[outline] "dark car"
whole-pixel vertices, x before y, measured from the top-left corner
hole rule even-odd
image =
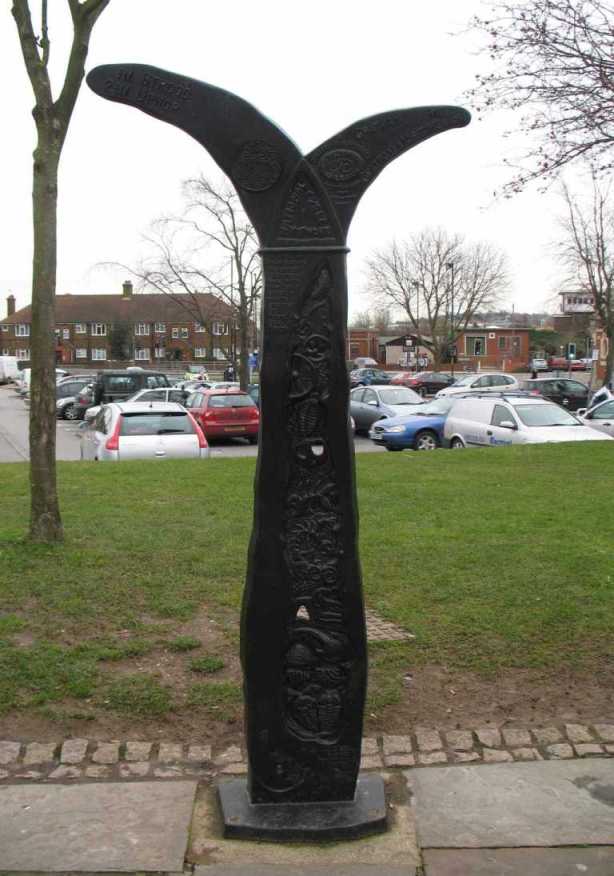
[[[455,382],[455,378],[448,374],[438,372],[426,371],[413,374],[407,372],[395,375],[390,383],[407,386],[417,392],[422,396],[433,395],[440,390],[449,387]]]
[[[392,372],[387,372],[380,369],[370,367],[368,368],[359,368],[350,372],[350,387],[373,385],[371,384],[385,384],[389,383],[392,376]]]
[[[98,373],[91,387],[85,387],[78,396],[76,402],[79,420],[83,418],[88,407],[114,402],[125,401],[141,389],[152,389],[170,386],[167,376],[160,372],[146,370],[139,367],[131,367],[123,370],[110,370]]]
[[[587,407],[589,394],[587,386],[579,381],[566,378],[538,378],[521,380],[522,389],[542,396],[572,411]]]
[[[355,420],[355,433],[368,433],[373,423],[383,418],[394,417],[408,413],[411,409],[424,404],[423,399],[412,390],[405,386],[383,386],[357,387],[350,392],[350,415]]]

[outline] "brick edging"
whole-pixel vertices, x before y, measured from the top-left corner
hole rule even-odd
[[[54,743],[0,741],[0,781],[142,778],[179,778],[189,776],[209,778],[224,774],[241,775],[247,770],[244,750],[234,744],[221,750],[208,745],[163,742],[117,741],[104,742],[73,738]],[[418,726],[406,735],[388,735],[363,738],[361,769],[401,768],[448,764],[505,762],[580,758],[592,756],[614,756],[614,723],[568,724],[529,729],[484,727],[462,730],[439,730]]]

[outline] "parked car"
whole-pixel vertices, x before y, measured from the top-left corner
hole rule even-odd
[[[15,356],[4,355],[0,357],[0,384],[5,384],[11,381],[16,382],[19,375],[19,370],[17,364],[17,360]]]
[[[393,377],[390,383],[395,385],[400,384],[412,389],[420,394],[421,396],[434,395],[441,390],[451,386],[455,383],[455,379],[451,375],[439,372],[426,371],[413,374],[406,372],[397,373]]]
[[[359,368],[350,372],[350,387],[363,386],[376,384],[380,385],[389,383],[393,372],[387,372],[380,369],[370,367],[368,368]]]
[[[574,415],[548,400],[518,393],[514,395],[503,395],[492,397],[485,395],[469,396],[458,400],[448,415],[444,428],[444,443],[454,449],[477,446],[498,446],[516,444],[603,440],[613,440],[608,437],[586,426]]]
[[[531,372],[545,372],[551,370],[549,369],[548,360],[545,358],[536,357],[531,359],[528,365],[528,370]]]
[[[136,402],[121,402],[103,405],[97,414],[81,432],[81,459],[119,461],[131,459],[146,459],[207,458],[209,451],[205,436],[193,417],[180,404],[157,402],[150,403]]]
[[[461,394],[473,392],[480,392],[478,393],[490,392],[513,391],[519,389],[519,381],[511,375],[503,373],[493,372],[481,372],[475,373],[465,374],[457,379],[452,385],[437,392],[436,399],[450,395]]]
[[[354,418],[356,432],[367,434],[373,423],[383,418],[394,417],[408,412],[408,406],[420,405],[424,404],[422,397],[412,390],[401,386],[374,386],[364,387],[360,386],[350,392],[350,414]]]
[[[399,451],[404,449],[423,450],[433,450],[441,446],[443,442],[443,430],[446,418],[451,408],[458,400],[457,396],[433,400],[420,406],[415,412],[375,422],[369,432],[369,436],[377,445],[385,447],[388,451]]]
[[[561,405],[572,411],[582,407],[587,408],[589,391],[587,386],[579,381],[566,378],[547,378],[524,379],[520,383],[521,388],[532,393],[541,395],[551,401]]]
[[[577,415],[582,422],[587,426],[610,436],[614,437],[614,400],[610,399],[599,404],[587,411],[582,409],[577,411]]]
[[[548,360],[549,370],[585,370],[590,369],[593,360],[587,360],[582,358],[578,359],[569,359],[563,356],[551,356]],[[587,367],[587,362],[589,363]]]
[[[88,376],[65,379],[59,382],[56,387],[56,415],[61,418],[69,420],[74,420],[78,419],[79,413],[76,404],[77,398],[84,387],[91,384],[92,377]]]
[[[364,368],[377,368],[378,364],[376,360],[370,357],[357,357],[351,362],[352,370]]]
[[[126,369],[99,372],[96,377],[89,386],[84,387],[77,398],[76,403],[78,414],[77,419],[83,419],[88,408],[94,406],[98,406],[114,401],[126,401],[141,389],[150,388],[169,387],[169,381],[164,373],[146,370],[139,367],[130,367]]]
[[[190,395],[185,404],[186,409],[190,411],[205,433],[207,439],[237,437],[246,437],[253,445],[257,440],[260,417],[258,407],[248,393],[234,389],[223,389],[221,390],[206,390],[198,391]]]

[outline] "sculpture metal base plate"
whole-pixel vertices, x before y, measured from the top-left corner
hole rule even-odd
[[[337,840],[345,838],[356,838],[387,831],[387,813],[383,778],[377,774],[359,775],[354,801],[344,802],[251,804],[248,797],[246,779],[233,780],[219,784],[218,791],[226,838],[245,839],[266,839],[275,841],[310,840]]]

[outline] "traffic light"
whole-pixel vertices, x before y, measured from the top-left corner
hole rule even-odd
[[[576,344],[574,343],[568,343],[567,348],[567,358],[570,359],[574,359],[576,356]]]

